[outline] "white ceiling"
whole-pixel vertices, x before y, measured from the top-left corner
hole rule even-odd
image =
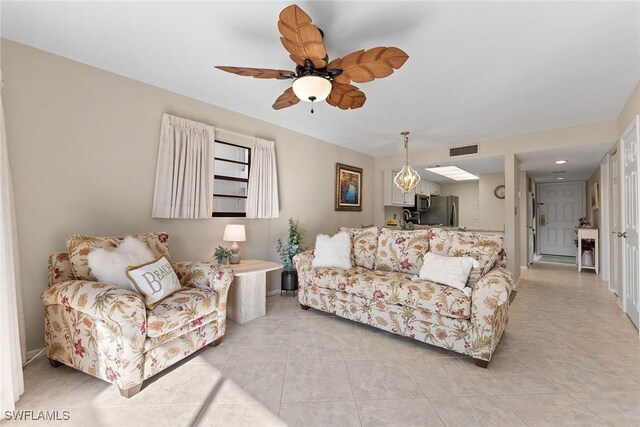
[[[587,181],[597,168],[601,160],[612,147],[614,143],[604,143],[602,144],[589,145],[588,149],[564,148],[516,154],[520,164],[520,169],[528,171],[528,174],[537,182],[559,182],[558,177],[565,177],[564,182],[571,181]],[[554,163],[555,160],[568,160],[568,162],[560,165]],[[553,173],[564,171],[564,173]]]
[[[510,2],[298,2],[326,34],[325,44],[332,59],[355,50],[383,45],[400,47],[411,56],[402,69],[385,79],[359,85],[369,98],[362,109],[344,112],[323,104],[311,116],[305,103],[278,112],[271,109],[273,101],[288,86],[288,81],[262,80],[236,76],[213,69],[214,64],[292,69],[292,64],[280,43],[276,24],[280,10],[290,2],[20,2],[2,2],[2,33],[4,37],[342,145],[375,156],[403,151],[399,131],[406,129],[412,132],[411,150],[457,144],[611,118],[618,114],[640,76],[640,2]]]
[[[450,183],[461,182],[424,170],[427,168],[442,166],[456,166],[475,175],[504,172],[504,156],[496,156],[492,157],[475,158],[471,157],[464,159],[458,159],[454,161],[440,162],[434,164],[430,164],[413,166],[422,178],[428,181],[443,183]]]

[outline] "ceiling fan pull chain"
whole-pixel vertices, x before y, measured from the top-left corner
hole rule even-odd
[[[313,114],[314,113],[313,104],[316,99],[316,97],[314,96],[310,96],[309,99],[311,103],[311,114]]]

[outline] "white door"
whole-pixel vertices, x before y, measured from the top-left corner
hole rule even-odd
[[[638,146],[640,142],[640,119],[637,115],[634,122],[621,139],[622,185],[622,223],[623,231],[622,235],[623,257],[623,279],[625,302],[625,311],[637,328],[640,322],[640,252],[639,248],[640,216],[639,200],[640,196],[640,163],[639,159],[640,151]]]
[[[578,224],[578,219],[584,215],[585,206],[584,201],[584,183],[553,183],[551,184],[539,184],[539,205],[538,214],[539,222],[538,226],[540,249],[541,254],[553,255],[576,256],[577,250],[574,241],[576,237],[575,228]]]
[[[618,302],[623,310],[622,276],[622,238],[620,192],[620,173],[619,150],[611,156],[611,166],[610,170],[611,178],[611,201],[612,205],[611,216],[611,245],[610,249],[611,271],[611,284],[612,290],[618,297]]]

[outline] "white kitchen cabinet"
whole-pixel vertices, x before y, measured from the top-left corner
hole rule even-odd
[[[421,179],[416,188],[416,194],[423,195],[430,195],[430,182],[425,180]]]
[[[440,195],[441,193],[440,183],[431,182],[430,185],[430,195]]]

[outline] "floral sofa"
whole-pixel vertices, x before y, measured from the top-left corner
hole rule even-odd
[[[172,264],[184,288],[164,299],[151,310],[146,309],[141,297],[134,292],[96,281],[87,264],[87,254],[95,247],[115,247],[124,237],[104,238],[73,236],[67,240],[68,251],[50,255],[48,267],[48,286],[41,295],[45,308],[45,340],[48,358],[54,367],[64,364],[117,385],[123,396],[130,397],[140,391],[143,381],[209,344],[215,346],[221,341],[226,329],[226,308],[227,292],[233,278],[233,272],[230,268],[202,262],[181,262]],[[164,233],[149,233],[135,236],[147,243],[155,255],[168,255],[168,235]]]
[[[313,251],[298,254],[294,259],[299,279],[299,300],[303,309],[313,308],[473,357],[477,365],[486,368],[506,326],[508,315],[509,298],[513,284],[512,274],[506,269],[506,258],[502,237],[434,228],[426,230],[406,231],[372,227],[363,229],[340,229],[348,232],[352,239],[352,269],[312,268]],[[474,270],[464,290],[417,279],[424,255],[429,251],[439,255],[456,256],[468,255],[480,259],[486,258],[488,268],[483,271]]]

